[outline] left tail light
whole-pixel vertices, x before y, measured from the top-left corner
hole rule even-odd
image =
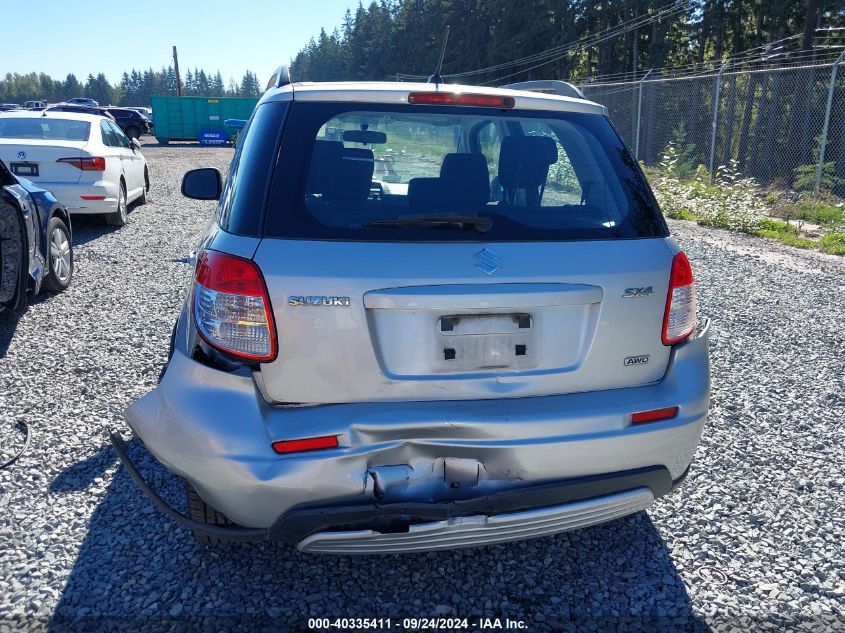
[[[55,162],[69,164],[83,171],[105,171],[106,167],[106,162],[104,157],[68,157],[59,159]]]
[[[271,362],[277,356],[277,340],[271,305],[265,282],[258,266],[250,260],[210,250],[203,250],[198,254],[192,296],[193,315],[200,335],[211,346],[237,358],[255,362]]]

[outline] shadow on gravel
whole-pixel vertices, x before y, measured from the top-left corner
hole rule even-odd
[[[73,238],[73,246],[79,246],[95,240],[101,237],[118,231],[121,227],[116,227],[105,224],[101,215],[77,215],[72,218]],[[129,214],[129,222],[132,223],[132,214],[136,209],[140,208],[137,202],[133,202],[129,206],[128,210]]]
[[[11,344],[19,321],[29,308],[29,305],[19,310],[11,311],[7,311],[0,313],[0,359],[4,358]]]
[[[102,478],[106,472],[119,457],[109,443],[103,446],[100,450],[84,460],[75,463],[60,473],[50,484],[49,489],[50,493],[66,493],[84,490],[92,484],[97,477]]]
[[[481,617],[499,618],[523,621],[527,631],[710,631],[693,613],[689,597],[665,544],[645,512],[606,525],[549,538],[478,549],[399,556],[304,556],[291,546],[271,543],[231,545],[217,548],[202,545],[152,507],[120,466],[90,520],[88,531],[48,627],[51,631],[141,630],[309,630],[308,617],[392,618],[392,629],[402,629],[402,617],[469,617],[471,631]],[[80,491],[93,484],[117,459],[113,450],[106,447],[60,474],[50,486],[52,492]],[[135,439],[128,443],[130,454],[153,486],[176,508],[184,508],[181,482],[159,465]]]
[[[28,310],[48,300],[54,296],[43,289],[40,294],[34,297],[28,297],[27,303],[23,308],[14,311],[8,310],[0,313],[0,359],[4,358],[12,342],[18,324],[21,318],[26,314]]]
[[[99,215],[90,216],[75,216],[72,218],[73,240],[73,246],[77,247],[119,230],[118,228],[104,224],[103,221]],[[132,208],[130,205],[130,222]]]

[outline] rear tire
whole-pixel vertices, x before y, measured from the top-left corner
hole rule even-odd
[[[48,241],[48,272],[44,279],[44,286],[49,292],[58,293],[64,291],[70,285],[73,275],[73,253],[69,229],[61,218],[55,216],[49,220],[47,233]]]
[[[118,202],[118,210],[105,216],[105,220],[108,225],[117,227],[121,227],[125,226],[128,220],[128,207],[126,190],[125,185],[121,182],[119,191]]]
[[[188,513],[191,518],[195,520],[212,526],[231,527],[236,525],[224,515],[205,502],[191,485],[186,480],[185,484],[186,494],[186,504]],[[226,542],[225,539],[195,531],[193,531],[194,536],[199,543],[210,545],[219,545]]]
[[[149,178],[147,169],[145,166],[144,171],[144,183],[141,195],[136,199],[135,204],[138,205],[142,205],[146,204],[147,200],[147,193],[149,189]]]

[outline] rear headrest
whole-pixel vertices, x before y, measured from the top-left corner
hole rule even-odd
[[[327,193],[329,200],[334,201],[358,203],[363,203],[368,197],[372,183],[372,179],[374,168],[374,155],[372,150],[363,148],[342,148],[340,164],[337,172],[332,180],[332,185]]]
[[[441,193],[441,182],[440,178],[426,177],[420,177],[416,178],[411,178],[408,183],[408,201],[411,206],[422,206],[443,205]]]
[[[320,193],[325,195],[330,188],[330,183],[333,175],[340,167],[343,144],[338,141],[317,140],[314,144],[308,182],[306,188],[308,194]]]
[[[549,166],[557,161],[558,156],[556,144],[552,138],[544,136],[508,136],[503,139],[500,151],[498,174],[501,185],[507,189],[512,188],[522,189],[539,187],[545,183]]]
[[[444,188],[450,195],[454,194],[463,202],[471,205],[486,204],[490,198],[490,188],[489,173],[485,157],[481,154],[451,153],[445,156],[441,167],[440,176]]]
[[[343,143],[339,141],[329,141],[317,140],[314,145],[308,181],[306,189],[306,194],[321,194],[327,202],[363,202],[369,194],[374,166],[374,158],[372,150],[361,148],[344,148]]]
[[[411,206],[439,207],[448,209],[459,207],[469,208],[486,205],[490,198],[489,173],[485,157],[479,154],[449,153],[444,158],[438,178],[412,178],[408,184],[408,198]]]

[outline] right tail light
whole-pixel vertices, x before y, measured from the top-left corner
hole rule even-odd
[[[105,171],[106,167],[106,161],[104,157],[86,157],[70,157],[57,159],[57,162],[71,165],[82,171]]]
[[[664,345],[673,345],[686,339],[694,332],[696,325],[696,295],[692,270],[689,262],[684,252],[680,252],[673,258],[668,293],[665,309],[662,332],[662,341]]]

